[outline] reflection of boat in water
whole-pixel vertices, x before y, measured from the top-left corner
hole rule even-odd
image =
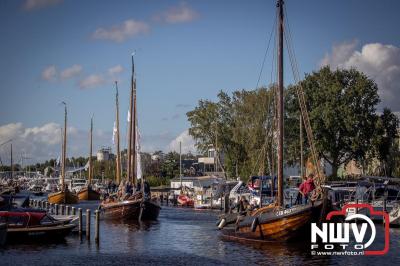
[[[76,225],[57,220],[48,215],[44,212],[9,212],[0,212],[0,221],[7,224],[7,241],[20,241],[27,240],[31,238],[44,238],[51,239],[62,238],[69,234]]]

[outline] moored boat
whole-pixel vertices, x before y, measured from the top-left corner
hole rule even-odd
[[[189,197],[185,195],[179,195],[177,199],[179,205],[183,207],[194,207],[194,200]]]
[[[81,190],[77,193],[79,200],[98,200],[100,199],[100,195],[97,191],[93,190],[91,185],[92,181],[93,170],[92,165],[92,146],[93,126],[93,117],[91,118],[90,139],[90,150],[89,154],[88,179],[87,185],[80,189]]]
[[[62,191],[59,191],[48,195],[48,201],[49,203],[58,204],[74,204],[78,203],[78,196],[70,191],[66,188]]]
[[[90,186],[88,185],[80,190],[77,195],[80,201],[81,200],[99,200],[100,198],[100,193],[96,192],[98,191],[93,190],[92,186]]]
[[[67,107],[65,102],[62,103],[65,105],[64,118],[64,132],[63,136],[62,155],[62,160],[61,177],[60,181],[61,186],[60,191],[52,193],[48,195],[48,201],[49,203],[58,204],[74,204],[78,202],[78,198],[76,194],[70,191],[66,185],[65,184],[65,179],[66,153],[66,149],[67,127]]]
[[[28,240],[34,238],[44,238],[53,240],[58,238],[62,238],[69,234],[77,225],[66,222],[57,220],[48,215],[44,212],[5,212],[0,212],[0,221],[7,224],[7,241],[13,242],[18,240],[19,241]]]

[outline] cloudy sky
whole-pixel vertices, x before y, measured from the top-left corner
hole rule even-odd
[[[16,157],[26,156],[36,161],[58,156],[60,149],[60,126],[63,121],[63,108],[60,102],[67,101],[69,114],[69,138],[68,155],[86,155],[90,116],[94,113],[95,129],[95,147],[110,146],[114,116],[114,80],[119,81],[122,140],[125,147],[126,121],[130,76],[130,55],[134,50],[137,74],[139,125],[142,137],[142,150],[149,151],[160,149],[165,151],[177,149],[179,141],[183,142],[184,151],[194,151],[193,142],[187,134],[188,124],[185,113],[195,107],[199,98],[214,99],[219,89],[229,91],[244,88],[255,88],[274,18],[275,1],[217,1],[213,0],[191,1],[164,1],[160,0],[112,1],[22,0],[2,0],[0,4],[0,91],[0,144],[12,138],[15,148]],[[399,99],[400,69],[400,40],[398,32],[400,1],[316,1],[287,0],[287,10],[297,59],[301,73],[309,73],[327,64],[341,68],[357,67],[376,80],[382,101],[381,106],[388,106],[394,111],[400,111]],[[270,83],[271,63],[266,63],[259,85]],[[9,144],[0,147],[0,157],[3,163],[8,163]]]

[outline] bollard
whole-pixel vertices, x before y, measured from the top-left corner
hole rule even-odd
[[[51,214],[55,214],[54,205],[53,203],[50,203],[50,210]]]
[[[60,205],[61,211],[60,210],[61,215],[65,215],[65,207],[62,203],[62,205]]]
[[[58,215],[59,213],[59,209],[58,204],[54,204],[55,215]]]
[[[99,210],[95,210],[95,241],[98,245],[99,241],[99,219],[100,215],[99,214]]]
[[[74,207],[70,208],[72,209],[72,215],[76,215],[76,208]]]
[[[33,201],[34,203],[33,199],[30,199],[29,204],[30,207],[33,207]]]
[[[33,208],[36,208],[36,200],[34,200],[33,203]]]
[[[42,199],[40,202],[40,209],[42,209],[43,211],[44,207],[44,202]]]
[[[47,212],[49,209],[49,204],[46,200],[45,204],[45,208]]]
[[[89,241],[90,239],[90,227],[91,213],[90,209],[87,209],[86,212],[86,237]]]
[[[80,208],[78,208],[78,218],[79,216],[78,222],[79,220],[78,227],[78,231],[81,236],[82,233],[82,222],[83,224],[82,217],[82,209]]]
[[[65,208],[65,215],[70,215],[70,206],[67,205]]]

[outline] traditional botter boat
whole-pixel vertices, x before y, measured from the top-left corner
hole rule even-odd
[[[131,82],[130,105],[128,134],[128,146],[127,175],[127,181],[131,181],[134,185],[138,179],[141,183],[141,191],[125,199],[123,194],[120,199],[106,199],[101,203],[99,208],[102,212],[103,219],[121,219],[144,220],[156,220],[161,209],[156,200],[151,199],[148,183],[146,185],[147,191],[146,191],[141,169],[140,153],[139,136],[137,128],[136,99],[136,80],[135,76],[133,54],[132,57],[132,69]],[[118,89],[117,91],[116,103],[117,107],[117,131],[118,131]],[[119,131],[117,134],[117,146],[119,146]],[[117,180],[120,180],[117,172]]]
[[[90,139],[90,146],[89,157],[88,174],[88,178],[87,185],[84,187],[77,193],[78,195],[79,200],[99,200],[100,198],[100,193],[92,189],[92,179],[93,171],[92,162],[92,158],[93,128],[93,117],[91,118]]]
[[[53,193],[48,195],[48,202],[55,204],[74,204],[78,202],[78,198],[76,194],[72,193],[65,184],[65,172],[66,154],[66,150],[67,128],[67,109],[66,104],[64,101],[63,103],[65,107],[64,124],[63,146],[62,144],[62,167],[60,184],[61,186],[60,191]]]
[[[283,97],[284,93],[283,80],[283,63],[284,17],[284,0],[277,0],[277,22],[278,52],[277,56],[278,62],[277,115],[278,124],[277,132],[278,141],[277,145],[278,151],[277,156],[278,162],[277,167],[278,181],[277,200],[275,203],[259,209],[246,216],[237,216],[236,225],[234,229],[223,229],[223,235],[227,238],[236,240],[251,241],[286,241],[298,235],[311,227],[311,222],[319,220],[321,216],[321,212],[327,201],[320,199],[324,197],[321,185],[323,179],[322,172],[319,168],[319,164],[316,163],[316,178],[314,179],[316,187],[312,194],[310,203],[305,205],[294,205],[292,206],[284,204],[283,184],[283,154],[284,118]],[[314,146],[312,132],[306,107],[302,88],[298,86],[297,91],[303,122],[305,126],[313,160],[317,162],[316,150]],[[290,51],[291,56],[294,51]],[[224,224],[222,220],[220,224]]]
[[[46,214],[46,212],[27,212],[15,211],[11,212],[7,211],[0,211],[0,221],[7,224],[7,241],[26,240],[30,238],[47,238],[52,240],[56,238],[62,238],[69,234],[76,226],[75,224],[72,224],[67,221],[59,221]]]

